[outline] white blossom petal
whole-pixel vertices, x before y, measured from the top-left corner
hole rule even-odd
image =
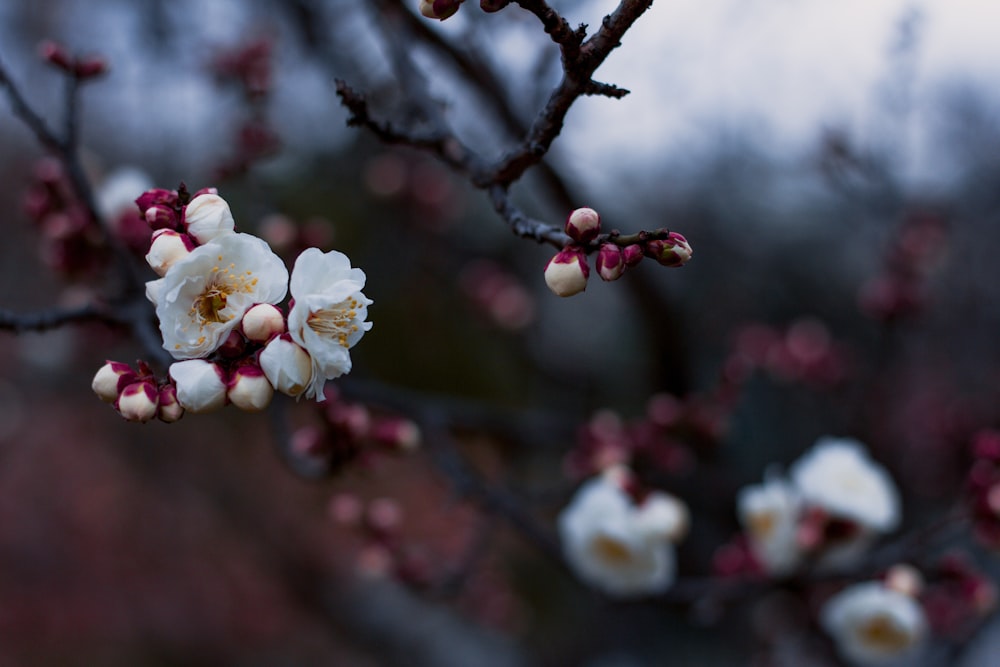
[[[922,608],[914,599],[900,592],[888,588],[880,582],[864,582],[849,586],[828,600],[821,611],[820,621],[824,629],[834,640],[841,655],[849,662],[860,667],[872,667],[909,664],[917,655],[928,630],[927,620]]]
[[[225,406],[227,387],[220,368],[214,363],[201,359],[192,359],[173,363],[167,371],[176,386],[176,395],[178,403],[186,410],[195,413],[211,412]]]

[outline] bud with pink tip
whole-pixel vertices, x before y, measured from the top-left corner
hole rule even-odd
[[[589,267],[586,261],[585,255],[581,249],[576,247],[566,247],[549,260],[544,272],[545,282],[552,292],[561,297],[571,296],[585,290],[589,273]]]
[[[142,380],[128,385],[122,390],[115,407],[125,420],[144,423],[156,416],[158,404],[158,392],[154,383],[148,380]]]
[[[158,419],[166,423],[172,423],[177,421],[184,415],[184,409],[177,399],[177,393],[175,385],[168,383],[161,387],[159,391],[159,404],[157,414]]]
[[[600,233],[600,218],[598,213],[590,208],[584,207],[573,210],[568,218],[564,228],[566,234],[570,236],[574,242],[581,244],[586,244],[593,240]]]
[[[108,64],[106,60],[99,56],[91,56],[78,59],[75,63],[73,68],[73,72],[76,77],[80,79],[86,79],[100,76],[107,72],[108,68]]]
[[[639,264],[644,257],[644,254],[642,246],[638,244],[632,244],[627,246],[623,250],[623,257],[625,262],[626,268],[631,268]]]
[[[178,192],[159,188],[155,188],[146,191],[137,198],[135,202],[142,214],[145,215],[150,207],[161,204],[170,207],[176,206],[178,199]]]
[[[145,210],[144,217],[147,223],[152,230],[167,229],[177,229],[178,217],[176,212],[173,207],[163,204],[155,204]]]
[[[38,50],[41,58],[51,64],[67,72],[71,71],[73,67],[73,61],[69,54],[63,46],[51,40],[45,40],[39,44]]]
[[[92,382],[92,388],[99,398],[105,402],[112,403],[118,400],[121,390],[126,386],[136,381],[137,375],[128,364],[109,360],[96,373]]]
[[[283,334],[273,338],[259,355],[259,363],[265,375],[275,390],[290,396],[297,397],[303,393],[309,385],[312,375],[312,360],[308,353],[301,347],[292,341],[289,334]]]
[[[190,236],[168,229],[158,229],[153,233],[149,251],[145,258],[150,267],[160,276],[164,276],[172,265],[189,254],[195,247]]]
[[[261,303],[253,306],[247,310],[242,319],[242,327],[244,335],[251,341],[263,343],[269,340],[274,336],[286,332],[286,327],[284,317],[280,309],[271,304]]]
[[[373,440],[393,450],[402,451],[411,451],[417,449],[421,443],[421,433],[419,428],[412,420],[401,418],[385,418],[377,421],[371,429],[371,436]]]
[[[193,198],[184,210],[184,222],[187,232],[201,245],[217,237],[234,231],[235,225],[233,217],[227,202],[216,194],[202,194]]]
[[[419,6],[419,10],[422,15],[432,19],[444,20],[455,14],[464,0],[420,0]]]
[[[666,239],[659,239],[647,242],[645,253],[662,265],[670,267],[680,267],[687,263],[691,258],[693,254],[692,248],[683,235],[675,232],[670,232]]]
[[[176,386],[177,400],[184,409],[193,413],[207,413],[218,409],[226,405],[227,387],[222,369],[214,363],[203,359],[191,359],[173,363],[167,371]]]
[[[618,246],[612,243],[603,243],[599,249],[596,261],[596,266],[598,274],[602,280],[609,281],[617,280],[623,273],[626,267],[624,255],[622,249]]]
[[[239,367],[232,374],[229,381],[228,399],[232,404],[241,409],[250,412],[258,412],[266,408],[270,403],[273,397],[274,389],[259,366],[251,363]]]

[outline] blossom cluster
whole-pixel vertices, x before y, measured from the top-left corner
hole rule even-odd
[[[571,212],[563,229],[572,241],[549,260],[544,270],[545,281],[550,290],[558,296],[567,297],[585,291],[590,272],[586,257],[592,243],[597,240],[601,230],[600,216],[594,209],[583,207]],[[659,230],[653,233],[640,233],[633,243],[622,244],[615,233],[597,247],[596,269],[602,280],[609,281],[618,280],[628,267],[634,267],[645,257],[650,257],[662,265],[670,267],[681,267],[691,259],[693,252],[685,237],[678,233]]]
[[[580,487],[571,502],[560,514],[558,527],[564,554],[568,563],[581,580],[611,596],[630,597],[661,593],[667,590],[675,579],[676,569],[674,547],[687,533],[690,513],[684,503],[668,493],[640,488],[631,472],[623,466],[612,466]]]
[[[899,525],[901,512],[898,491],[886,470],[869,458],[863,444],[850,438],[825,437],[818,440],[812,449],[792,465],[787,478],[774,474],[767,477],[763,483],[742,488],[737,500],[739,519],[746,533],[753,564],[771,576],[788,576],[806,564],[833,570],[848,567],[864,554],[877,537],[892,531]]]
[[[155,307],[164,349],[177,361],[168,368],[168,380],[158,381],[143,363],[138,372],[119,362],[108,362],[94,378],[94,391],[103,399],[113,404],[126,419],[142,422],[157,417],[168,422],[180,417],[160,409],[166,396],[172,396],[181,409],[196,413],[209,412],[230,403],[250,412],[264,409],[276,391],[292,396],[324,400],[324,383],[351,371],[350,350],[372,326],[366,319],[370,301],[362,292],[367,277],[341,252],[308,248],[297,257],[290,277],[284,263],[260,237],[235,231],[235,222],[227,202],[212,188],[189,195],[182,185],[179,191],[149,189],[136,200],[140,213],[153,231],[146,260],[160,278],[146,283],[146,295]],[[287,315],[279,306],[290,290],[291,298]]]

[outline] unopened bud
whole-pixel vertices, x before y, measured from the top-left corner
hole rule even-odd
[[[623,250],[623,257],[627,268],[632,268],[640,263],[644,256],[642,246],[638,244],[632,244],[627,246]]]
[[[274,389],[258,365],[245,365],[238,368],[232,375],[229,382],[228,398],[231,403],[240,409],[251,412],[258,412],[266,408],[270,403],[273,397]]]
[[[260,354],[259,363],[265,375],[276,391],[295,397],[300,396],[308,386],[312,377],[312,363],[311,358],[305,350],[292,341],[288,334],[283,334],[272,339]]]
[[[371,429],[372,421],[370,412],[367,407],[361,404],[350,404],[337,401],[328,403],[326,413],[328,421],[351,439],[355,441],[363,440],[369,436]]]
[[[167,229],[176,229],[178,221],[177,213],[173,207],[163,204],[154,204],[145,210],[144,216],[147,223],[152,230]]]
[[[884,584],[888,589],[893,590],[913,598],[917,598],[923,590],[924,579],[919,570],[909,564],[901,563],[892,566],[887,572],[884,580]]]
[[[600,231],[600,215],[593,209],[584,207],[576,209],[570,214],[565,225],[565,233],[571,237],[576,243],[585,244],[596,238]]]
[[[483,12],[491,13],[499,11],[507,6],[510,0],[480,0],[480,6]]]
[[[204,244],[221,235],[234,231],[235,226],[233,217],[227,202],[216,194],[203,194],[194,197],[186,207],[184,213],[184,222],[187,232],[200,244]]]
[[[624,255],[620,247],[612,243],[606,243],[601,245],[597,255],[596,264],[597,271],[602,280],[611,281],[618,279],[623,273],[626,267],[625,262]]]
[[[93,56],[79,59],[74,65],[73,70],[74,74],[77,78],[84,79],[96,77],[105,73],[108,69],[108,65],[106,60],[98,56]]]
[[[145,258],[150,267],[160,276],[164,276],[172,265],[189,254],[195,247],[190,237],[170,229],[158,229],[153,234],[149,251]]]
[[[184,409],[193,413],[204,413],[216,410],[225,405],[227,388],[222,371],[216,364],[203,359],[191,359],[173,363],[167,371],[176,386],[177,400]]]
[[[377,421],[372,428],[371,435],[372,439],[381,444],[394,450],[403,451],[411,451],[417,449],[421,443],[421,433],[419,428],[412,420],[400,418],[385,418]]]
[[[172,191],[160,188],[155,188],[146,191],[137,198],[135,202],[142,214],[145,215],[148,209],[152,206],[159,204],[163,204],[169,207],[176,205],[178,200],[178,195],[176,191]]]
[[[162,421],[166,423],[172,423],[177,421],[184,415],[184,409],[177,399],[177,393],[175,385],[167,383],[159,391],[159,404],[157,413],[157,417]]]
[[[420,0],[419,9],[420,13],[425,17],[433,19],[444,20],[455,14],[464,0]]]
[[[68,72],[73,69],[73,64],[72,59],[62,45],[50,40],[45,40],[39,44],[38,51],[41,58],[53,65]]]
[[[274,335],[284,333],[286,329],[284,317],[280,309],[271,304],[261,303],[253,306],[247,310],[242,319],[242,327],[244,335],[251,341],[262,343],[271,339]]]
[[[152,382],[145,380],[131,383],[123,389],[116,404],[117,410],[126,420],[144,423],[156,416],[158,404],[158,391]]]
[[[662,492],[655,492],[650,494],[638,508],[638,513],[636,518],[638,529],[649,538],[654,539],[662,538],[672,542],[679,542],[687,533],[690,522],[689,511],[685,503],[672,495]]]
[[[122,389],[136,380],[136,374],[129,365],[122,362],[108,360],[96,373],[92,382],[92,388],[100,399],[109,403],[113,403],[117,400]]]
[[[566,297],[574,295],[585,290],[589,274],[589,270],[584,253],[581,249],[568,246],[555,255],[547,264],[544,272],[545,282],[552,292],[561,297]]]
[[[654,259],[662,265],[670,267],[681,267],[691,259],[693,252],[691,247],[683,235],[675,232],[670,232],[667,238],[650,241],[646,244],[646,255]]]

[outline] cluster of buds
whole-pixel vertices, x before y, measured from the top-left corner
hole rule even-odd
[[[258,38],[216,55],[210,67],[221,83],[234,82],[243,94],[248,110],[248,115],[238,129],[235,137],[236,153],[217,168],[217,176],[224,178],[245,173],[253,164],[276,154],[281,149],[281,140],[268,118],[267,105],[273,86],[273,45],[270,39]]]
[[[403,454],[419,448],[422,440],[420,429],[413,421],[400,416],[375,414],[364,404],[348,402],[341,397],[335,388],[329,387],[325,391],[326,400],[322,414],[323,420],[321,425],[310,425],[299,428],[291,435],[290,452],[300,469],[312,476],[325,476],[336,472],[355,460],[369,465],[378,454]]]
[[[817,319],[801,318],[783,329],[761,324],[751,324],[743,327],[736,335],[732,351],[725,364],[725,380],[738,383],[746,379],[755,371],[761,370],[782,381],[796,383],[825,388],[838,386],[845,380],[849,372],[849,355],[845,349],[834,341],[826,325]]]
[[[336,524],[357,532],[363,543],[356,556],[356,566],[361,574],[371,577],[392,577],[409,585],[419,587],[427,585],[430,580],[430,563],[416,554],[413,550],[408,549],[400,534],[400,529],[404,516],[403,510],[398,502],[390,498],[381,497],[366,501],[354,494],[345,492],[332,497],[328,506],[328,514]]]
[[[575,479],[587,477],[615,465],[628,465],[643,473],[648,470],[654,474],[681,475],[690,473],[696,458],[691,446],[701,449],[711,449],[723,436],[727,428],[729,407],[715,396],[701,395],[680,398],[668,393],[659,393],[650,397],[644,415],[628,422],[611,409],[598,411],[579,429],[576,444],[563,461],[566,474]]]
[[[143,362],[137,362],[138,370],[132,368],[129,364],[109,360],[99,370],[92,381],[92,388],[103,401],[111,403],[126,420],[143,423],[155,418],[168,423],[176,421],[182,417],[184,410],[177,401],[176,388],[172,383],[158,381],[150,368]]]
[[[585,291],[590,273],[590,268],[587,262],[587,253],[597,250],[596,269],[601,279],[607,281],[618,280],[628,268],[636,266],[642,259],[648,257],[667,267],[681,267],[691,259],[693,252],[691,246],[681,234],[663,229],[652,232],[641,232],[632,237],[624,237],[615,232],[607,235],[605,241],[597,243],[601,230],[600,216],[595,210],[586,207],[573,210],[565,223],[564,230],[570,239],[569,243],[548,261],[544,274],[546,283],[552,292],[559,296],[566,297]]]
[[[947,219],[939,213],[931,210],[916,210],[908,214],[902,222],[901,227],[890,248],[882,273],[869,281],[862,287],[859,298],[862,310],[875,319],[888,322],[916,314],[923,306],[925,299],[923,287],[927,277],[934,269],[940,266],[945,255]]]
[[[141,373],[153,409],[122,409],[122,400],[108,388],[106,365],[95,379],[95,390],[104,399],[114,403],[126,420],[143,422],[155,415],[163,391],[169,391],[181,408],[192,413],[210,412],[230,403],[246,411],[263,411],[277,391],[298,398],[303,396],[323,401],[325,382],[351,370],[349,350],[372,325],[365,320],[370,302],[361,292],[366,276],[341,253],[310,248],[298,255],[290,282],[292,298],[287,315],[278,305],[289,291],[289,272],[263,239],[236,232],[234,219],[227,203],[211,187],[190,195],[183,185],[177,190],[152,189],[139,196],[135,203],[152,232],[146,261],[161,278],[147,283],[147,296],[156,307],[164,347],[177,361],[168,368],[168,378],[157,383],[148,372]],[[110,362],[111,367],[121,370],[123,365]]]
[[[972,441],[972,454],[974,459],[968,474],[966,483],[968,502],[970,507],[974,530],[977,538],[991,549],[1000,550],[1000,432],[988,429],[975,434]]]
[[[80,80],[90,79],[103,75],[108,69],[107,61],[99,56],[87,56],[73,57],[63,46],[52,41],[43,41],[39,46],[39,55],[46,62],[69,75]]]

